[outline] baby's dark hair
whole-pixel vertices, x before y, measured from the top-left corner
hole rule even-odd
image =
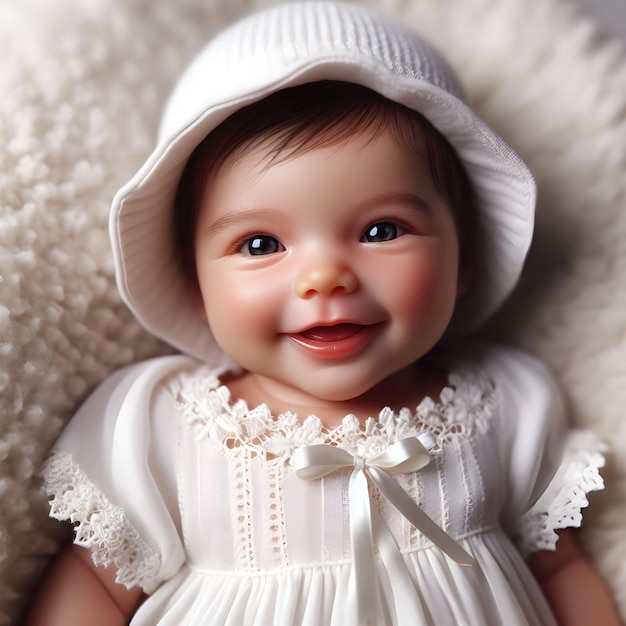
[[[472,257],[469,233],[474,213],[474,196],[470,181],[458,156],[445,137],[420,113],[390,100],[364,86],[338,81],[319,81],[281,90],[239,110],[226,119],[199,144],[190,157],[180,180],[175,201],[174,220],[175,245],[185,274],[192,280],[197,280],[194,247],[195,228],[205,192],[212,178],[248,150],[263,146],[263,154],[270,154],[268,166],[313,149],[335,145],[359,134],[370,134],[373,139],[388,130],[400,147],[410,154],[417,154],[427,159],[434,186],[449,203],[455,221],[460,250],[460,270],[466,272]]]

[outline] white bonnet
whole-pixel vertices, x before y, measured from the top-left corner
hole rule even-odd
[[[222,32],[201,51],[176,85],[163,115],[157,146],[136,175],[117,193],[112,205],[110,228],[118,286],[123,299],[147,330],[183,352],[209,362],[222,355],[205,321],[201,318],[175,257],[172,213],[178,182],[189,156],[206,135],[235,111],[283,88],[320,80],[340,80],[360,84],[423,114],[443,134],[459,154],[477,195],[477,224],[480,243],[471,288],[459,299],[452,323],[456,331],[468,332],[477,328],[502,304],[518,280],[532,237],[536,191],[532,176],[518,156],[465,104],[462,88],[452,70],[432,47],[412,31],[381,14],[357,5],[328,2],[285,3],[245,18]]]

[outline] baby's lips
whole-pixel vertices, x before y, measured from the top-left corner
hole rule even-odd
[[[311,341],[330,342],[342,341],[351,337],[363,329],[364,325],[352,323],[341,323],[333,325],[321,325],[312,327],[297,334]]]
[[[321,359],[337,359],[353,357],[368,345],[383,326],[383,322],[372,324],[339,323],[332,325],[323,325],[313,326],[298,333],[288,335],[298,346],[313,357]]]

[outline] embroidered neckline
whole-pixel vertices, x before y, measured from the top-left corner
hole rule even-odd
[[[204,366],[182,376],[178,402],[184,424],[192,430],[197,441],[208,439],[224,444],[228,448],[247,447],[274,457],[278,456],[288,459],[294,449],[301,446],[328,443],[338,446],[354,454],[365,455],[378,454],[399,439],[429,432],[436,442],[435,453],[446,443],[460,436],[470,437],[474,432],[486,432],[497,401],[493,384],[484,371],[452,370],[437,402],[428,396],[420,402],[415,411],[405,408],[396,412],[387,407],[383,408],[377,417],[370,417],[362,425],[355,415],[346,415],[336,427],[325,427],[317,416],[311,415],[301,420],[296,414],[288,411],[275,416],[264,403],[250,409],[244,400],[232,401],[230,389],[221,383],[217,373]]]

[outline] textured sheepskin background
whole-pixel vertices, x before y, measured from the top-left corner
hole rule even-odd
[[[62,539],[58,524],[48,521],[46,500],[38,493],[37,468],[60,431],[84,396],[114,368],[165,351],[141,330],[121,304],[115,289],[106,228],[109,201],[117,187],[131,176],[152,147],[162,103],[179,71],[210,34],[259,3],[233,0],[0,0],[0,624],[15,624],[42,569]],[[566,0],[383,0],[371,3],[396,13],[439,45],[459,72],[478,111],[521,153],[537,176],[540,192],[536,242],[520,287],[488,332],[542,356],[558,373],[568,394],[573,421],[599,432],[611,444],[604,494],[593,495],[582,541],[614,588],[623,615],[626,611],[626,399],[626,59],[616,42],[600,41],[595,30]]]

